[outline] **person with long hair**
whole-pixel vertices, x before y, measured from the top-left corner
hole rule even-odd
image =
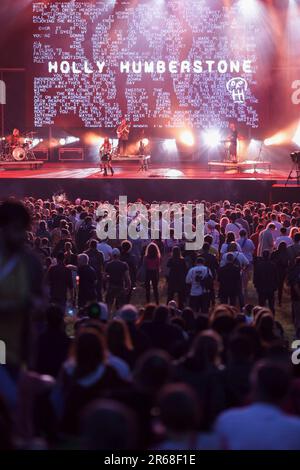
[[[106,176],[108,175],[107,171],[109,168],[111,172],[111,176],[113,176],[114,172],[111,162],[111,155],[112,147],[108,137],[105,137],[104,141],[101,147],[100,148],[100,169],[102,172],[102,166],[104,171],[103,175]]]
[[[225,241],[222,245],[220,251],[220,257],[222,258],[223,255],[228,252],[228,247],[229,249],[230,244],[236,241],[235,233],[230,231],[226,235]],[[239,245],[238,247],[239,251],[241,251]]]
[[[124,360],[128,365],[132,367],[134,363],[134,359],[133,346],[131,338],[127,324],[121,319],[115,318],[108,324],[107,331],[107,343],[109,351],[114,355]]]
[[[168,296],[167,303],[174,299],[175,294],[179,295],[178,296],[178,303],[179,309],[183,309],[186,295],[185,279],[187,271],[187,266],[185,261],[183,257],[179,246],[174,246],[172,250],[172,254],[167,263],[167,267],[169,270],[167,277],[168,289]]]
[[[147,246],[143,260],[143,264],[145,269],[145,280],[146,298],[146,302],[149,303],[150,301],[150,289],[152,284],[153,291],[156,304],[159,305],[159,295],[158,288],[160,268],[161,259],[160,252],[157,245],[152,242]]]
[[[299,228],[294,226],[295,227],[291,227],[289,232],[289,236],[293,241],[294,239],[294,237],[296,233],[299,233]]]

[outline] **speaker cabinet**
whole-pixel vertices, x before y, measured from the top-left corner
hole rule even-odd
[[[64,161],[62,162],[69,161],[83,161],[84,159],[84,153],[83,148],[66,148],[60,147],[59,150],[59,161]]]

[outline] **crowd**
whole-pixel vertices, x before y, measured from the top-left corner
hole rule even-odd
[[[98,221],[110,223],[110,213],[99,216],[100,201],[77,200],[72,202],[62,196],[47,200],[28,197],[21,202],[9,200],[0,204],[0,339],[6,343],[6,364],[0,366],[0,449],[34,448],[49,449],[57,448],[121,450],[136,449],[180,450],[193,449],[300,449],[300,389],[299,366],[292,362],[291,342],[277,314],[285,300],[290,307],[285,321],[293,326],[293,339],[300,338],[300,204],[279,203],[271,205],[250,201],[245,204],[222,202],[188,201],[195,207],[200,202],[204,204],[204,244],[198,251],[186,248],[191,236],[184,233],[182,239],[175,239],[175,214],[161,214],[157,223],[157,237],[119,239],[99,238]],[[129,210],[127,223],[141,224],[143,215]],[[163,240],[161,227],[170,219],[170,238]],[[151,203],[140,201],[147,207],[149,220],[154,217]],[[116,220],[118,225],[118,201],[114,201]],[[196,211],[191,224],[197,225]]]

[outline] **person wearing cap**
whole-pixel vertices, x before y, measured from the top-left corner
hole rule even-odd
[[[112,250],[112,260],[107,263],[105,271],[108,284],[106,298],[106,302],[110,310],[115,302],[117,310],[125,303],[126,299],[126,295],[130,290],[131,286],[131,282],[129,272],[128,264],[120,260],[120,251],[117,247]]]

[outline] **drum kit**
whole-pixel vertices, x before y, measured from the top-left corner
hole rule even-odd
[[[17,162],[37,160],[36,159],[35,155],[32,149],[33,140],[36,133],[31,131],[25,134],[25,136],[21,136],[17,139],[17,143],[11,144],[7,138],[3,138],[1,141],[0,156],[0,161],[5,162]]]

